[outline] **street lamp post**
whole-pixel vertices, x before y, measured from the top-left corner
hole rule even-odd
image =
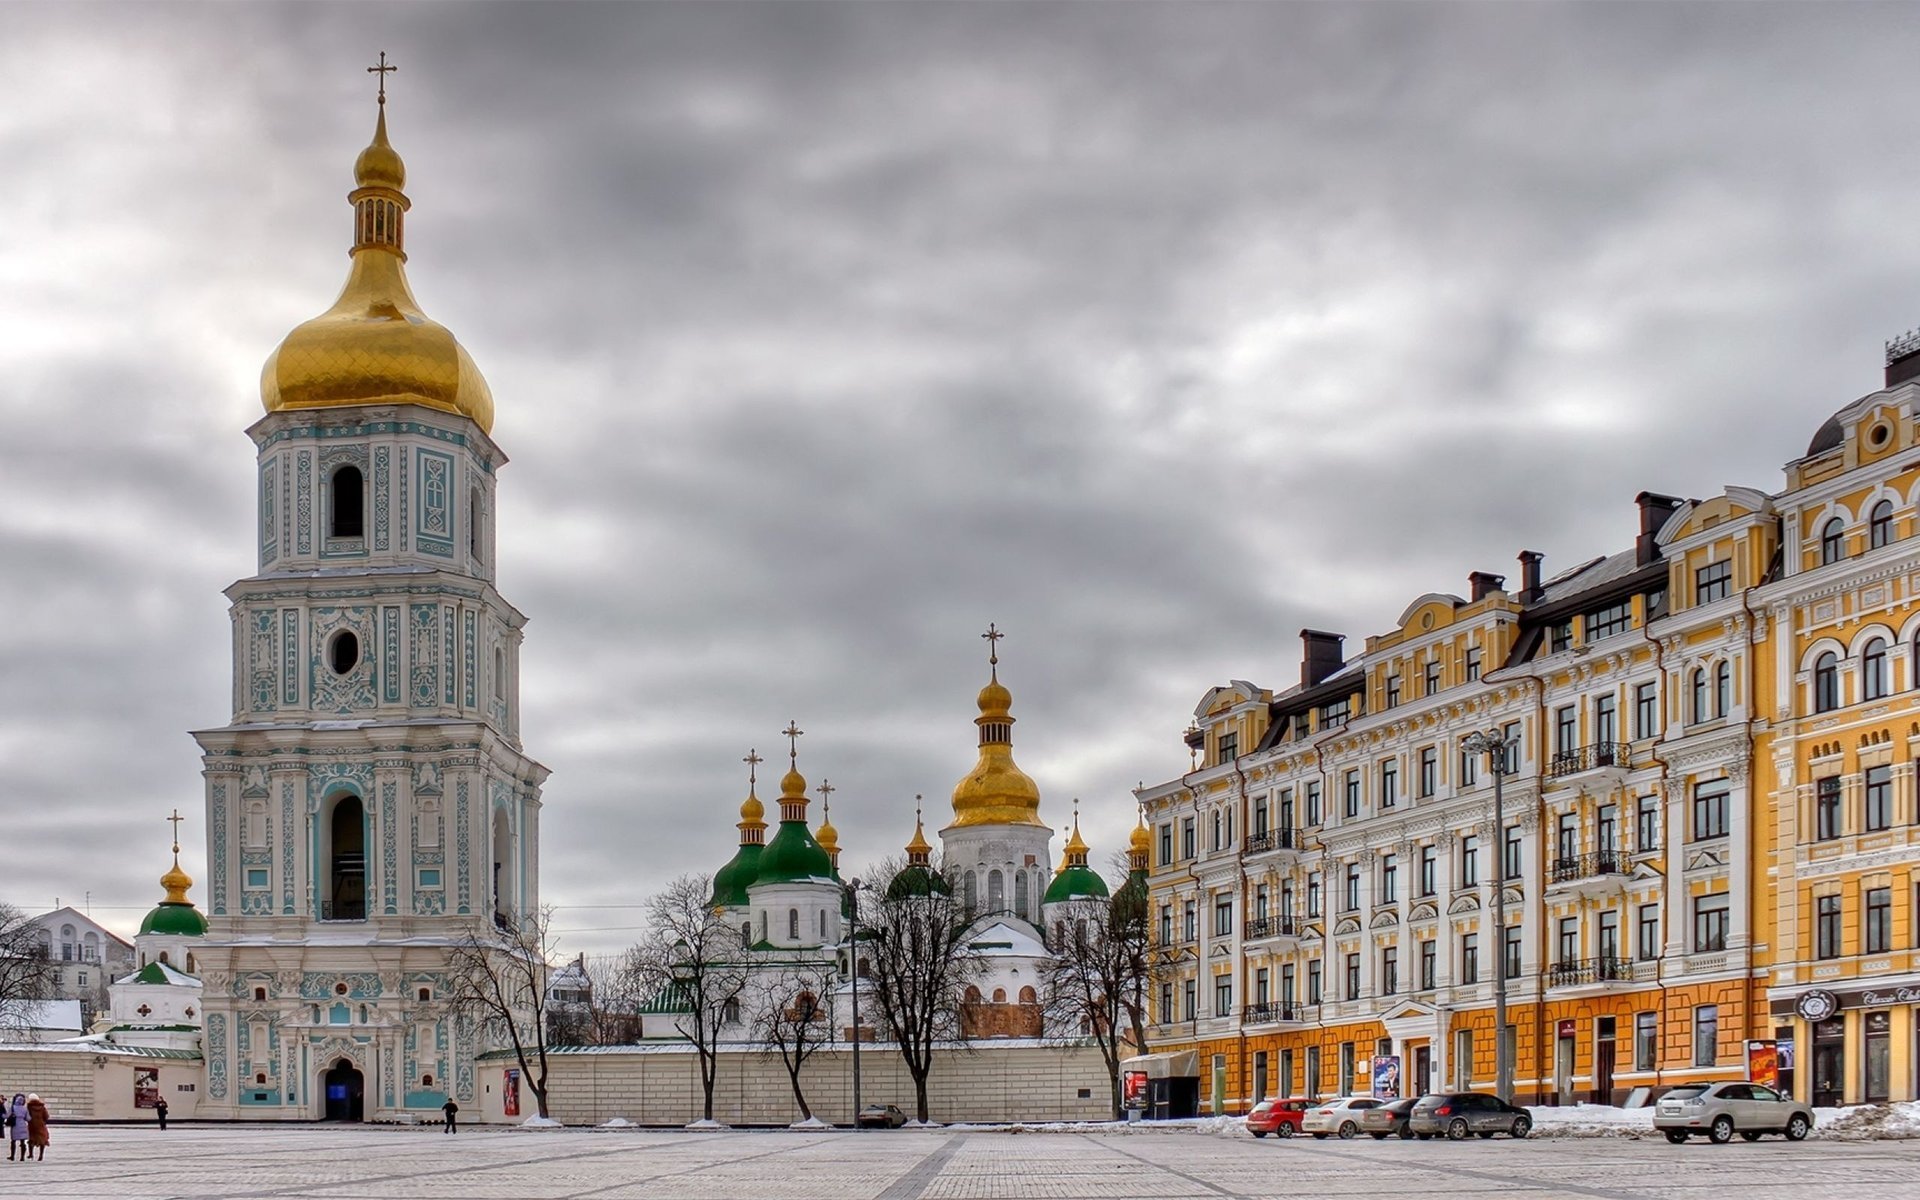
[[[1494,913],[1494,939],[1496,954],[1494,978],[1496,1073],[1495,1089],[1501,1100],[1510,1102],[1512,1093],[1509,1045],[1507,1034],[1507,972],[1505,902],[1506,869],[1503,782],[1507,769],[1509,748],[1517,744],[1517,738],[1510,738],[1498,727],[1482,732],[1473,732],[1461,744],[1467,752],[1488,754],[1494,787],[1493,832],[1489,842],[1496,850]]]
[[[861,1103],[861,1064],[860,1060],[861,1034],[859,1011],[859,997],[860,983],[857,940],[858,928],[858,894],[864,886],[859,878],[852,878],[846,887],[849,924],[848,945],[848,970],[851,984],[852,1052],[852,1105],[854,1130],[858,1132]]]

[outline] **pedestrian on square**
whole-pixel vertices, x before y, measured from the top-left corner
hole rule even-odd
[[[38,1160],[43,1161],[46,1149],[50,1142],[49,1115],[46,1105],[36,1094],[28,1093],[26,1101],[26,1108],[28,1124],[28,1148],[38,1150]]]
[[[31,1156],[26,1143],[29,1131],[29,1126],[25,1093],[15,1093],[4,1113],[4,1121],[9,1144],[9,1161],[15,1160],[17,1151],[19,1161],[25,1161]]]
[[[450,1095],[443,1106],[444,1118],[444,1133],[452,1134],[457,1132],[456,1115],[460,1109]]]
[[[168,1105],[163,1096],[156,1101],[155,1109],[159,1131],[165,1131],[167,1125]]]

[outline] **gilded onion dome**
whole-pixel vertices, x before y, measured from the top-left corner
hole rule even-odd
[[[813,880],[834,880],[834,865],[828,854],[815,839],[807,824],[806,782],[790,753],[790,768],[782,780],[780,825],[771,841],[767,843],[759,861],[757,882],[765,883]]]
[[[750,773],[749,795],[740,807],[740,820],[737,825],[740,835],[739,846],[735,856],[714,875],[710,907],[744,907],[748,905],[747,889],[757,881],[759,864],[764,848],[765,835],[764,806],[755,793],[756,778]],[[750,752],[749,761],[756,764],[760,760]]]
[[[997,649],[990,657],[991,681],[978,693],[977,704],[980,713],[975,722],[979,729],[978,756],[973,771],[956,785],[951,798],[955,817],[949,828],[989,825],[1043,825],[1038,816],[1040,797],[1036,783],[1014,763],[1011,746],[1011,726],[1015,720],[1010,714],[1011,694],[997,679]],[[1001,635],[991,626],[987,636],[996,641]]]
[[[1146,870],[1151,846],[1151,835],[1144,821],[1144,812],[1141,812],[1135,829],[1131,835],[1129,843],[1129,865],[1131,870]]]
[[[1072,833],[1066,845],[1062,864],[1043,897],[1043,904],[1050,904],[1082,899],[1106,899],[1109,894],[1105,881],[1089,867],[1087,861],[1089,848],[1081,837],[1076,810]]]
[[[405,165],[388,140],[382,99],[373,139],[355,162],[356,187],[348,196],[356,217],[349,277],[338,299],[328,311],[294,328],[268,359],[261,374],[262,403],[267,413],[372,404],[416,404],[470,417],[483,431],[491,431],[494,409],[489,387],[465,349],[446,328],[426,317],[412,294],[405,274],[404,215],[411,205],[404,193]]]
[[[951,886],[946,878],[932,866],[930,859],[932,847],[925,837],[923,821],[917,806],[915,833],[905,848],[908,858],[907,864],[894,875],[887,888],[887,897],[897,900],[912,896],[951,895]]]
[[[143,920],[139,933],[185,936],[200,936],[206,934],[209,925],[186,895],[193,882],[180,866],[178,858],[179,844],[173,844],[173,865],[160,879],[166,896]]]

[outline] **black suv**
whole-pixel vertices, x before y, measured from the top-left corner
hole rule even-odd
[[[1531,1130],[1531,1118],[1526,1109],[1509,1104],[1488,1093],[1457,1092],[1424,1096],[1414,1105],[1407,1124],[1416,1136],[1424,1140],[1442,1134],[1453,1140],[1461,1140],[1473,1133],[1488,1139],[1502,1132],[1516,1138],[1525,1138]]]

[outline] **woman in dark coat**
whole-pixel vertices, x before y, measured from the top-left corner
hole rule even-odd
[[[44,1160],[45,1151],[50,1141],[48,1109],[43,1101],[34,1093],[27,1096],[26,1108],[28,1123],[28,1147],[38,1149],[37,1160]]]

